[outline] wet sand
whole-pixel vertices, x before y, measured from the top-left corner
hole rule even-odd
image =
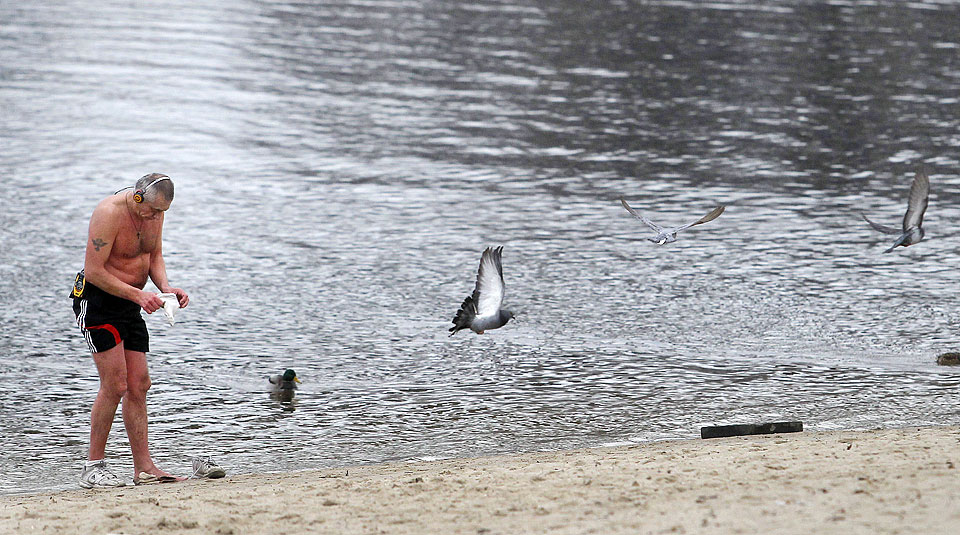
[[[288,473],[230,476],[223,479],[107,490],[81,490],[0,497],[0,533],[89,534],[203,533],[208,534],[354,533],[363,534],[494,534],[795,533],[799,534],[954,533],[960,524],[960,427],[931,427],[868,431],[810,432],[744,437],[647,443],[630,446],[411,463],[396,463]]]

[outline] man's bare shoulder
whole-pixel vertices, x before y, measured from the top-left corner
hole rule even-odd
[[[124,201],[124,196],[115,194],[107,197],[100,201],[94,210],[94,214],[103,217],[108,217],[108,218],[123,214],[122,210],[126,208]]]
[[[120,227],[124,224],[124,211],[126,208],[123,195],[112,195],[101,200],[93,211],[90,221],[90,232],[99,234],[102,233],[109,235],[115,234]],[[97,236],[109,240],[109,236]]]

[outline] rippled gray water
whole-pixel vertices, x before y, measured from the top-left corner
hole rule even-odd
[[[164,249],[170,279],[192,295],[175,328],[152,316],[150,415],[152,450],[160,466],[183,474],[194,452],[212,452],[233,474],[547,449],[698,436],[699,425],[794,418],[815,429],[960,423],[957,372],[934,365],[935,354],[960,348],[958,295],[960,168],[960,8],[953,2],[875,2],[493,1],[363,0],[196,2],[0,2],[0,464],[0,493],[74,487],[86,451],[89,411],[98,385],[93,364],[74,326],[66,291],[82,261],[87,219],[99,199],[150,171],[165,172],[177,182],[177,198],[167,218]],[[471,288],[482,248],[502,243],[508,303],[519,319],[489,334],[447,336],[450,319]],[[925,242],[884,256],[891,239],[872,232],[856,213],[863,209],[885,224],[899,223],[913,171],[923,163],[930,172],[932,187]],[[658,248],[616,200],[622,195],[657,221],[677,225],[726,203],[722,217]],[[293,406],[269,400],[265,377],[294,366],[305,381]],[[119,418],[108,445],[108,458],[126,474],[132,465]]]

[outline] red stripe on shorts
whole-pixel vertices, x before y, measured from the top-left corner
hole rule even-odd
[[[87,330],[100,329],[106,330],[112,334],[114,338],[115,344],[119,345],[122,341],[119,333],[117,329],[113,325],[109,324],[103,324],[105,325],[90,326],[86,327]]]

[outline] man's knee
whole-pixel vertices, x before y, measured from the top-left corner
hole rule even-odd
[[[123,359],[123,349],[121,345],[93,355],[100,379],[100,394],[114,401],[119,401],[126,393],[128,389],[128,373],[126,365]]]
[[[118,373],[116,374],[111,374],[102,378],[100,386],[100,393],[114,401],[119,401],[126,393],[128,389],[126,378],[122,374]]]
[[[152,385],[149,375],[145,375],[141,377],[134,377],[128,378],[128,385],[127,392],[138,397],[144,397]]]

